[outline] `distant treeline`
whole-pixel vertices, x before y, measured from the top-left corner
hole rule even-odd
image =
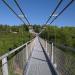
[[[41,31],[42,27],[41,25],[32,25],[35,32],[38,33]]]
[[[51,26],[47,26],[43,32],[42,32],[40,36],[43,38],[49,40],[47,41],[52,41],[58,43],[56,44],[61,44],[67,46],[75,48],[75,27],[63,27]]]
[[[23,25],[15,26],[17,25],[12,26],[6,25],[0,25],[0,32],[18,32],[25,31],[29,31],[28,26],[27,25]]]

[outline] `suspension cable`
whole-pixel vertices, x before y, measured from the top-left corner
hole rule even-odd
[[[52,24],[63,12],[72,4],[75,0],[71,0],[64,8],[54,19],[49,23]],[[41,32],[44,31],[44,29],[42,30],[41,31],[39,34],[43,33]]]
[[[52,13],[49,17],[45,24],[46,25],[52,17],[53,15],[59,7],[63,1],[64,0],[60,0],[58,4]]]
[[[15,3],[21,12],[28,23],[30,26],[30,23],[22,10],[17,0],[14,0]]]
[[[64,0],[60,0],[56,7],[52,13],[49,17],[45,24],[43,25],[46,25],[52,17],[53,15],[59,7],[63,1]],[[42,30],[41,31],[39,34],[43,33],[41,32],[44,31],[44,29]]]
[[[52,24],[63,12],[72,4],[75,0],[71,0],[61,12],[49,23]]]
[[[7,0],[2,0],[3,3],[15,14],[17,18],[19,18],[25,25],[25,23],[18,15],[12,8],[6,1]]]

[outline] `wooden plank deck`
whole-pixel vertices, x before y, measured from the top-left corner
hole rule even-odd
[[[28,67],[26,72],[27,73],[23,75],[52,75],[52,74],[49,67],[47,62],[46,59],[46,58],[43,51],[39,41],[38,38],[39,37],[36,37],[35,42],[35,43],[31,57],[29,62],[28,63]]]

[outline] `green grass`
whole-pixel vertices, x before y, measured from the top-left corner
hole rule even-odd
[[[13,49],[19,46],[28,41],[31,37],[31,36],[29,32],[17,33],[11,33],[3,32],[1,33],[0,34],[0,56],[9,51],[9,49]]]

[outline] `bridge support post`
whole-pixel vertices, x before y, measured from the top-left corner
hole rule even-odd
[[[46,53],[47,51],[47,39],[46,41]]]
[[[8,75],[8,66],[7,61],[7,57],[6,57],[2,59],[2,71],[3,75]]]
[[[52,48],[52,52],[51,55],[52,53],[51,57],[51,61],[53,64],[54,60],[53,62],[54,57],[53,48],[53,43],[52,41],[51,50]]]
[[[28,47],[26,42],[26,62],[28,59]]]
[[[49,56],[48,48],[47,44],[48,44],[46,39],[46,52],[48,55]]]

